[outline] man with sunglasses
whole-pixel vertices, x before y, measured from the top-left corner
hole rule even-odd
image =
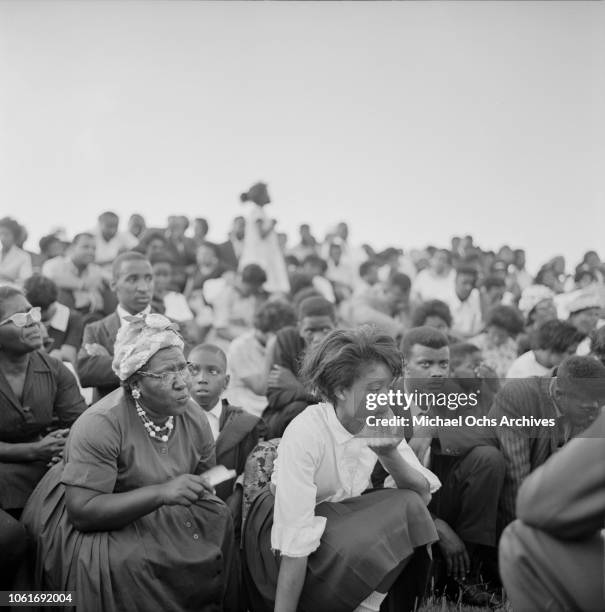
[[[3,286],[0,290],[0,543],[10,542],[11,554],[0,554],[0,572],[3,587],[10,581],[8,576],[16,564],[12,554],[18,545],[10,535],[15,532],[13,518],[18,517],[31,493],[50,465],[60,460],[70,426],[86,408],[75,379],[62,362],[51,357],[42,350],[43,340],[40,327],[41,313],[39,308],[32,308],[21,291],[13,287]],[[11,563],[5,567],[5,558]]]

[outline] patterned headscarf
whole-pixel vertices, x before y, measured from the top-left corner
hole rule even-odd
[[[140,369],[156,353],[163,348],[176,347],[183,349],[184,343],[176,327],[169,319],[162,315],[153,313],[142,317],[124,317],[128,323],[122,326],[118,332],[114,349],[114,358],[111,367],[122,382]]]

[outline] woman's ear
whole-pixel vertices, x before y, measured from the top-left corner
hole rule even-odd
[[[340,389],[335,392],[335,397],[340,400],[343,401],[345,400],[345,396],[344,391]]]

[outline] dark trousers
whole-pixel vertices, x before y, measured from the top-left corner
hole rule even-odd
[[[503,485],[505,472],[505,462],[500,450],[491,446],[477,446],[462,457],[437,454],[432,454],[431,469],[443,483],[441,489],[434,494],[428,509],[437,517],[448,523],[465,543],[493,547],[497,546],[497,517],[499,500]]]
[[[6,512],[0,509],[0,591],[5,590],[11,590],[13,587],[13,580],[19,566],[25,555],[27,542],[25,529],[22,524]]]

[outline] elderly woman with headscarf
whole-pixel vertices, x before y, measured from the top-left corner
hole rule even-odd
[[[183,354],[183,341],[167,318],[153,313],[142,319],[132,317],[117,335],[113,368],[123,385],[87,410],[74,425],[66,445],[63,462],[52,468],[32,495],[22,519],[36,546],[34,588],[77,592],[76,610],[105,612],[163,610],[234,610],[237,606],[237,575],[232,523],[228,508],[215,496],[204,472],[215,465],[214,443],[208,420],[189,395],[190,371]]]

